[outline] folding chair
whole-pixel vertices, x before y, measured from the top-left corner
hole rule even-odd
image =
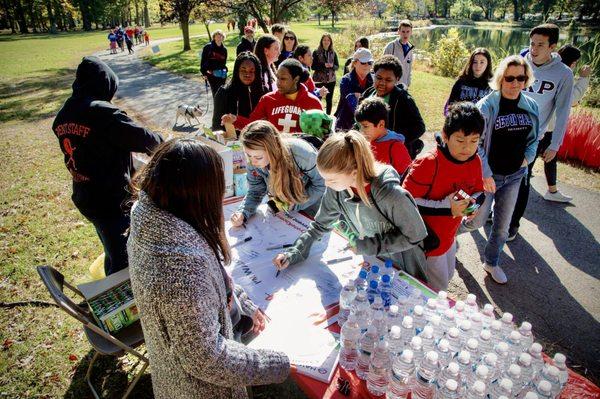
[[[89,309],[82,293],[75,287],[66,282],[63,275],[55,269],[49,266],[38,266],[37,270],[44,284],[54,300],[60,308],[83,324],[85,333],[89,342],[95,351],[87,370],[85,378],[95,398],[100,398],[93,386],[91,379],[92,368],[99,355],[106,355],[119,357],[127,353],[134,355],[144,364],[129,385],[122,399],[126,399],[150,363],[147,358],[134,349],[144,343],[143,332],[139,320],[131,325],[111,335],[98,326]],[[64,292],[65,287],[85,300],[79,305],[73,302]]]

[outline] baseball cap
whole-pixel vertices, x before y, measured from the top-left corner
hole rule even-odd
[[[353,60],[357,60],[362,63],[373,62],[373,58],[372,54],[370,50],[365,48],[360,48],[355,51],[355,52],[353,56]]]

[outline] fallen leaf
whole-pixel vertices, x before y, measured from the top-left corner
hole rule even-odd
[[[78,359],[78,357],[76,355],[72,354],[69,355],[69,360],[72,361],[77,361]]]
[[[6,350],[10,348],[14,343],[15,342],[11,339],[6,339],[3,344],[3,349]]]
[[[19,367],[28,367],[31,363],[33,361],[34,357],[35,356],[31,355],[24,358],[20,359],[16,362],[16,365]]]

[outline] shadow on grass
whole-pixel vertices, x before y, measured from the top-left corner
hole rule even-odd
[[[67,68],[43,70],[42,73],[22,79],[0,79],[0,123],[12,120],[35,121],[54,115],[66,99],[71,93],[71,84],[75,76],[75,69]]]

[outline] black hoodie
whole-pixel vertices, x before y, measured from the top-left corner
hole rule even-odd
[[[108,65],[96,57],[90,56],[84,58],[78,67],[73,85],[73,94],[65,103],[57,115],[52,128],[59,141],[66,166],[73,178],[73,189],[72,200],[84,216],[93,217],[115,215],[121,213],[121,204],[128,196],[127,188],[133,168],[131,152],[140,152],[151,154],[154,148],[163,141],[161,136],[137,125],[129,117],[110,102],[117,90],[118,78]]]

